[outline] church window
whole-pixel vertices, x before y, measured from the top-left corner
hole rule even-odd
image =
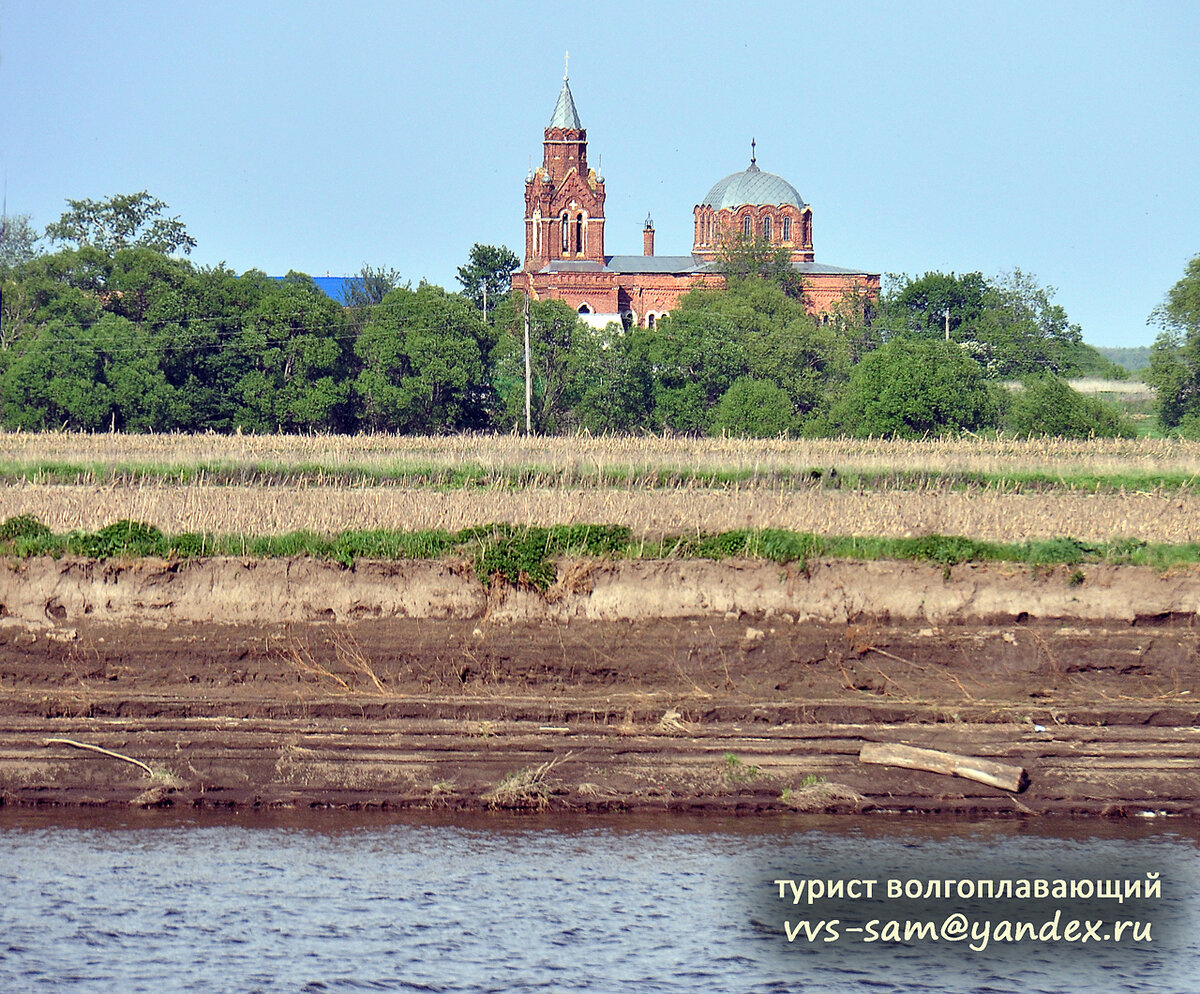
[[[578,311],[579,314],[591,314],[591,309],[587,303],[584,303],[579,306]]]
[[[772,231],[772,221],[769,216],[764,218],[762,224],[762,233],[764,241],[770,242]]]
[[[569,252],[569,238],[570,228],[568,215],[564,212],[561,218],[561,248],[564,253]]]
[[[751,238],[753,233],[752,228],[752,217],[748,214],[743,217],[743,237],[747,239]]]
[[[791,218],[785,217],[782,221],[782,240],[785,242],[790,241],[791,237]]]
[[[647,325],[648,329],[653,330],[655,327],[655,315],[651,313],[647,315]]]
[[[575,244],[576,252],[580,254],[584,253],[584,223],[582,213],[576,217],[575,224],[576,229],[575,236]]]

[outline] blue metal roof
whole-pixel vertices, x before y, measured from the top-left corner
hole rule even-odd
[[[346,305],[346,283],[359,281],[361,277],[322,276],[324,277],[310,277],[318,288],[333,300],[342,305]],[[271,278],[281,282],[286,277],[276,276]]]

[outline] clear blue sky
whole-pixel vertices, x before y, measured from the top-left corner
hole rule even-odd
[[[689,252],[693,208],[715,181],[748,165],[750,138],[757,138],[759,166],[787,178],[813,207],[816,260],[888,272],[1025,270],[1058,289],[1057,299],[1094,345],[1140,345],[1154,340],[1145,319],[1200,247],[1200,2],[707,3],[610,0],[604,3],[130,2],[0,0],[0,156],[10,213],[29,213],[39,228],[61,215],[67,200],[146,190],[166,201],[198,241],[194,262],[268,271],[347,275],[370,263],[457,289],[455,273],[475,241],[522,249],[523,182],[531,160],[536,166],[569,49],[572,92],[608,186],[606,251],[638,254],[643,218],[652,212],[660,254]]]

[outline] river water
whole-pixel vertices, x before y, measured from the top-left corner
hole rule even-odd
[[[841,992],[1186,992],[1200,990],[1200,855],[1191,823],[930,822],[809,818],[759,820],[475,818],[419,819],[360,815],[173,817],[156,812],[86,818],[0,811],[0,991],[368,991]],[[778,879],[789,879],[902,880],[1061,877],[1147,881],[1147,873],[1161,873],[1161,896],[1142,901],[977,901],[958,888],[953,900],[805,901],[780,900]],[[1045,941],[948,940],[918,933],[906,943],[880,935],[889,921],[944,920],[954,912],[991,931],[1003,920],[1029,920],[1044,930]],[[1067,941],[1065,923],[1074,917],[1095,923],[1090,941]],[[815,934],[787,937],[803,918]],[[1121,942],[1111,941],[1115,922],[1129,921]]]

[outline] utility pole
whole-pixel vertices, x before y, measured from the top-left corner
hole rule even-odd
[[[524,356],[525,378],[525,423],[527,436],[532,434],[531,413],[532,378],[531,367],[530,328],[530,293],[532,293],[532,286],[530,282],[529,290],[524,299]]]

